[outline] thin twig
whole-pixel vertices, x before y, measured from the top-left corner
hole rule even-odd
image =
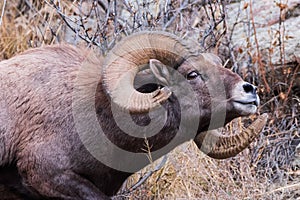
[[[212,19],[210,19],[210,15],[208,11],[207,10],[205,5],[203,5],[207,18],[212,22],[209,26],[209,29],[206,29],[203,36],[202,35],[201,45],[206,51],[212,47],[215,47],[220,38],[226,33],[226,25],[224,26],[225,28],[223,32],[218,35],[220,36],[217,37],[214,32],[216,30],[217,26],[223,22],[225,22],[225,12],[224,7],[223,7],[221,15],[221,20],[220,18],[217,22],[215,15],[215,11],[217,11],[213,9],[212,6],[211,2],[209,2],[210,10]],[[214,40],[214,42],[211,42],[209,46],[205,47],[205,41],[210,35]],[[219,3],[218,6],[220,7]],[[223,3],[222,6],[224,6]]]
[[[104,11],[106,14],[108,11],[108,9],[106,5],[101,1],[97,1],[98,4]]]
[[[167,160],[167,156],[165,155],[159,165],[158,165],[152,170],[146,173],[145,176],[141,177],[141,179],[134,185],[128,190],[131,191],[131,192],[136,189],[141,185],[154,173],[162,168],[165,164]]]
[[[269,85],[266,79],[264,67],[264,64],[262,62],[261,55],[259,47],[259,43],[258,42],[256,28],[254,19],[253,10],[253,5],[252,0],[250,0],[250,14],[252,25],[254,37],[255,42],[256,46],[257,53],[257,57],[259,68],[264,84],[266,88],[267,93],[270,93],[271,90]]]
[[[93,44],[99,47],[101,47],[101,44],[100,44],[95,41],[95,37],[89,37],[89,36],[85,30],[85,35],[82,35],[78,33],[78,30],[71,26],[72,25],[68,22],[70,21],[74,23],[79,27],[78,22],[74,21],[70,18],[64,14],[62,12],[60,7],[55,4],[53,0],[49,0],[51,1],[49,2],[46,0],[45,1],[49,6],[53,7],[63,20],[68,27],[79,37],[83,40],[90,44]],[[82,23],[79,25],[85,29],[84,24]]]
[[[285,106],[287,102],[288,98],[289,95],[292,89],[292,88],[294,81],[295,79],[296,81],[296,76],[300,66],[300,63],[299,63],[296,68],[292,77],[292,79],[289,86],[288,90],[286,94],[286,97],[283,104]]]
[[[285,45],[284,47],[285,41],[284,42],[285,36],[285,26],[284,22],[285,20],[283,15],[283,11],[285,8],[282,4],[281,0],[280,1],[277,5],[280,9],[279,20],[279,34],[278,41],[279,39],[280,56],[280,61],[282,65],[285,65]]]
[[[42,22],[43,25],[49,28],[50,31],[52,36],[56,37],[57,39],[57,35],[51,26],[48,22],[47,20],[46,22],[45,18],[36,8],[30,1],[26,0],[25,1],[25,3],[30,9],[31,10],[38,15],[43,19],[44,19]],[[40,32],[43,38],[43,41],[45,41],[44,34],[40,28],[39,26],[38,29]]]
[[[271,191],[263,194],[259,196],[267,195],[271,195],[270,194],[284,190],[291,189],[296,188],[294,189],[299,188],[300,190],[300,183],[295,183],[297,184],[293,184],[278,188]]]
[[[6,4],[6,0],[4,0],[2,8],[2,12],[0,18],[0,27],[2,24],[2,20],[4,15]]]
[[[235,20],[232,26],[232,28],[229,32],[229,41],[232,41],[233,34],[236,26],[240,23],[239,20],[241,13],[241,3],[243,2],[240,2],[238,9],[237,14],[235,18]]]
[[[156,172],[160,170],[166,163],[167,161],[167,157],[168,159],[167,155],[164,155],[160,163],[156,166],[155,167],[154,169],[148,172],[143,176],[139,179],[139,181],[132,186],[127,190],[123,192],[122,193],[115,196],[116,197],[121,196],[125,196],[123,195],[129,194],[131,193],[139,187],[151,176]]]
[[[181,4],[180,8],[178,8],[176,12],[172,18],[164,25],[163,30],[166,30],[173,22],[178,16],[182,11],[183,10],[187,8],[188,4],[188,0],[186,0]]]
[[[117,18],[118,20],[117,9],[117,0],[114,0],[114,33],[116,34],[118,31],[118,21]]]

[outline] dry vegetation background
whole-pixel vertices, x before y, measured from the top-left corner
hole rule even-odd
[[[115,199],[277,199],[300,199],[300,137],[299,132],[300,106],[300,3],[296,0],[238,0],[232,1],[200,0],[72,0],[0,0],[0,60],[9,58],[29,48],[58,43],[66,42],[93,48],[104,56],[120,37],[142,30],[162,30],[174,33],[181,37],[190,39],[197,45],[200,51],[209,51],[218,54],[225,62],[227,67],[238,73],[246,80],[259,86],[259,91],[262,103],[260,111],[269,113],[269,121],[260,137],[246,150],[234,158],[223,160],[214,160],[202,154],[193,143],[189,142],[178,147],[168,155],[166,160],[156,162],[129,178]],[[247,125],[253,118],[248,119],[238,119],[231,123],[223,130],[224,134],[232,134],[241,130],[242,124]],[[146,181],[138,181],[148,176]]]

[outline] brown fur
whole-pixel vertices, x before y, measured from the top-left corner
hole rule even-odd
[[[99,123],[110,140],[123,149],[134,152],[143,152],[144,144],[144,139],[132,137],[122,132],[114,121],[111,111],[110,100],[102,86],[101,72],[102,58],[96,56],[90,51],[83,50],[67,45],[59,45],[30,50],[11,59],[0,63],[0,144],[0,183],[7,185],[7,179],[1,173],[9,172],[14,180],[9,186],[25,198],[91,199],[105,199],[116,193],[121,185],[130,173],[114,170],[98,161],[86,150],[77,134],[72,113],[72,94],[77,76],[82,76],[85,81],[80,83],[86,88],[97,82],[96,95],[93,89],[87,90],[79,101],[87,99],[95,100],[95,105]],[[167,110],[168,115],[166,123],[161,131],[154,136],[148,138],[152,150],[159,149],[169,143],[176,134],[180,123],[180,110],[176,97],[172,96],[163,105]],[[192,117],[199,117],[200,121],[198,133],[207,129],[210,113],[210,99],[208,91],[204,83],[198,83],[202,80],[189,81],[198,96],[201,116],[193,116],[193,110],[189,110],[189,102],[188,98],[185,106],[188,114]],[[230,99],[230,92],[235,84],[242,81],[237,75],[224,68],[219,67],[221,77],[226,87]],[[149,120],[147,114],[136,114],[132,117],[139,125],[146,125]],[[227,122],[240,115],[231,109],[233,108],[228,104]],[[184,75],[191,69],[187,60],[177,70]],[[213,64],[202,60],[199,69]],[[84,67],[84,73],[78,74],[80,67]],[[182,142],[193,138],[183,138]],[[108,155],[113,152],[104,152]]]

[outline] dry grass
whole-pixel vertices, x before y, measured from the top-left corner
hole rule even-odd
[[[224,7],[226,1],[211,1],[207,4],[200,4],[203,1],[147,0],[140,4],[135,1],[83,1],[85,2],[66,0],[57,1],[15,0],[1,0],[0,5],[0,10],[6,3],[0,28],[0,60],[9,58],[29,48],[61,42],[83,43],[96,47],[104,54],[111,48],[120,35],[127,35],[140,30],[167,30],[182,37],[194,40],[202,51],[206,50],[215,52],[220,54],[224,60],[229,59],[229,66],[240,72],[246,79],[259,85],[260,95],[262,99],[261,112],[271,113],[268,124],[258,140],[247,150],[234,158],[220,161],[211,159],[201,153],[192,142],[181,145],[169,154],[167,163],[150,177],[143,184],[133,191],[127,190],[145,174],[161,161],[157,161],[152,165],[147,167],[128,179],[116,199],[197,199],[300,199],[300,166],[295,163],[295,148],[300,143],[299,128],[300,99],[299,94],[299,58],[293,62],[276,65],[269,59],[265,64],[260,60],[271,55],[260,51],[259,42],[255,40],[251,45],[256,52],[246,72],[237,70],[241,65],[240,61],[235,59],[239,51],[246,52],[250,49],[240,49],[235,52],[227,32]],[[240,129],[241,120],[239,118],[227,126],[225,132],[229,133]],[[271,50],[281,52],[281,58],[284,54],[284,41],[278,47]],[[249,16],[249,24],[255,25],[253,16]],[[249,120],[242,121],[247,124]]]

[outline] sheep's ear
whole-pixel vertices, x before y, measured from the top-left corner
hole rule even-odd
[[[150,59],[150,64],[149,62],[150,68],[153,74],[156,78],[158,80],[159,84],[166,86],[171,85],[169,84],[170,76],[171,76],[167,66],[160,62],[159,60],[155,59]]]

